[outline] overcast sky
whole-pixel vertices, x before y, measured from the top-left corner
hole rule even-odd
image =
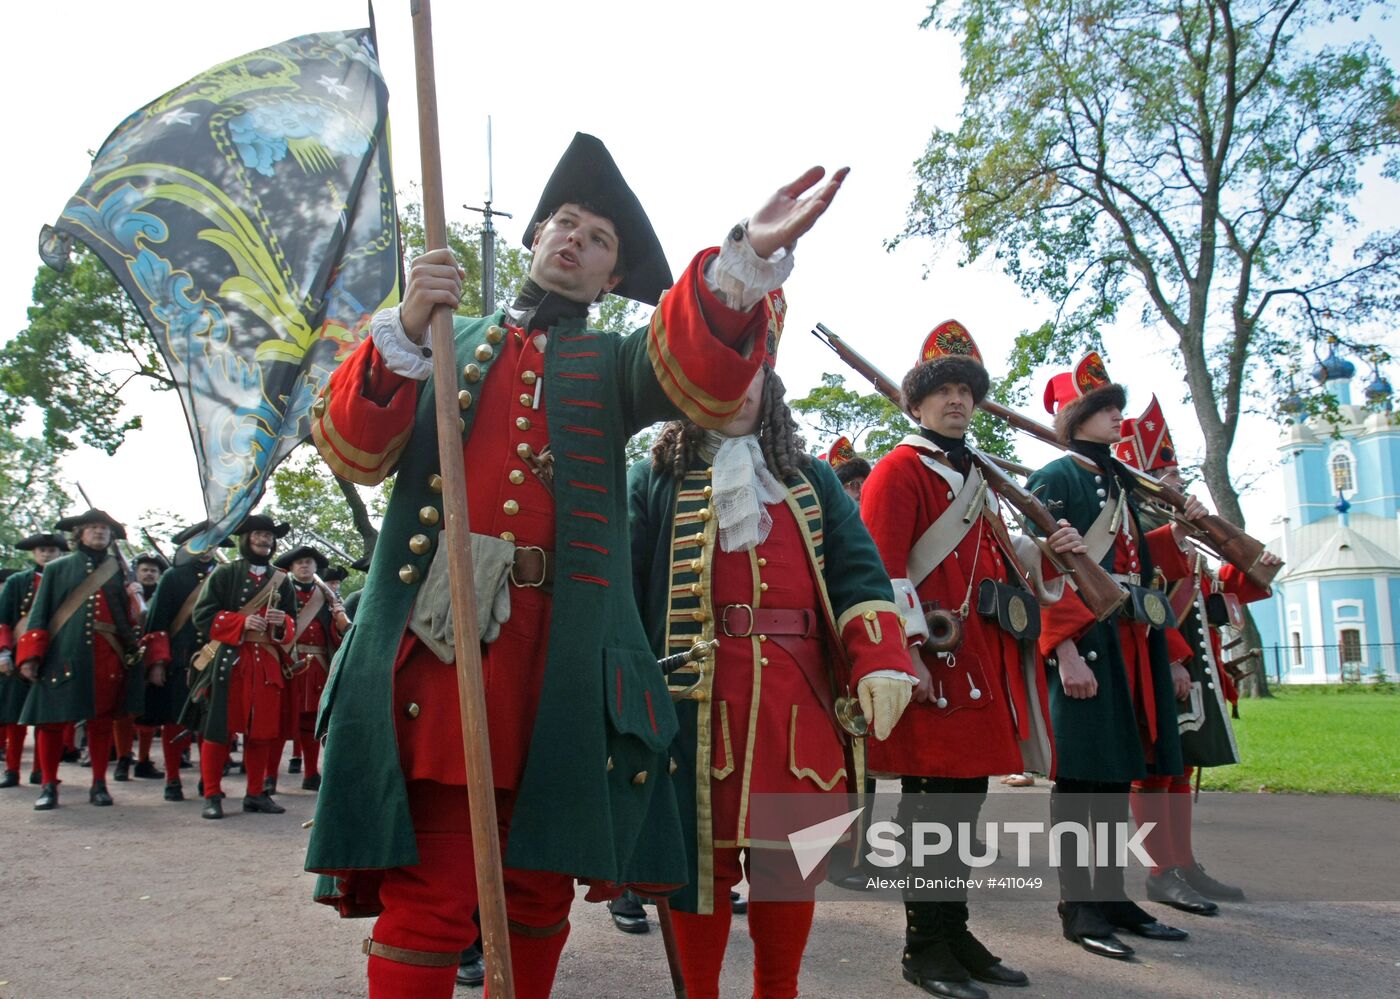
[[[848,384],[866,387],[807,332],[818,320],[841,332],[896,380],[914,361],[923,336],[939,321],[956,317],[973,332],[994,375],[1003,370],[1016,332],[1043,322],[1047,312],[990,265],[958,269],[955,252],[917,241],[887,253],[882,243],[900,231],[913,187],[912,167],[934,127],[956,128],[960,97],[956,38],[917,28],[926,6],[912,0],[885,0],[840,9],[783,0],[712,0],[702,5],[647,2],[439,3],[433,9],[448,215],[467,221],[477,217],[456,206],[481,203],[486,186],[486,115],[494,116],[496,206],[516,216],[498,223],[504,238],[517,240],[547,175],[576,130],[604,139],[652,217],[674,272],[809,164],[853,167],[842,195],[798,249],[779,368],[793,396],[803,394],[827,371],[848,374]],[[80,0],[59,5],[6,5],[9,47],[0,74],[9,101],[11,202],[0,270],[0,340],[26,325],[40,225],[53,221],[87,174],[89,155],[125,115],[219,61],[301,34],[362,26],[368,18],[359,0],[241,0],[237,3]],[[175,394],[133,389],[128,404],[147,421],[113,458],[87,449],[65,460],[64,475],[81,480],[96,503],[128,523],[153,506],[197,520],[204,516],[192,449]],[[1107,333],[1109,373],[1130,387],[1130,415],[1157,391],[1184,459],[1199,460],[1201,444],[1167,340],[1129,324]],[[390,88],[396,186],[402,193],[419,172],[409,3],[380,1],[377,14],[382,66]],[[1244,500],[1251,531],[1267,539],[1282,512],[1275,451],[1278,428],[1262,417],[1246,418],[1233,457],[1238,480],[1258,479]],[[1363,217],[1379,227],[1400,225],[1400,200],[1393,184],[1376,180],[1366,188]],[[1395,23],[1361,26],[1376,33],[1394,63],[1400,51]],[[1047,447],[1026,442],[1021,458],[1035,465],[1052,457]]]

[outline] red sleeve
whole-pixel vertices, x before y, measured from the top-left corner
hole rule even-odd
[[[143,664],[148,668],[168,663],[172,657],[168,632],[158,631],[147,633],[143,639]]]
[[[1076,641],[1096,623],[1096,616],[1087,608],[1078,592],[1067,586],[1063,597],[1052,604],[1042,607],[1042,630],[1038,640],[1038,647],[1043,656],[1052,656],[1060,643],[1067,640]]]
[[[693,422],[715,429],[730,421],[741,407],[747,387],[766,358],[768,333],[780,335],[785,306],[781,290],[769,294],[749,312],[740,312],[725,305],[708,289],[703,274],[705,262],[719,251],[713,248],[699,253],[654,310],[645,345],[655,377],[667,398]]]
[[[1271,588],[1260,587],[1248,578],[1246,574],[1231,563],[1226,562],[1221,565],[1219,576],[1219,587],[1222,592],[1230,593],[1238,597],[1241,603],[1251,603],[1271,596],[1272,592]]]
[[[34,628],[27,631],[19,639],[15,654],[15,660],[17,664],[22,664],[33,659],[43,659],[49,646],[50,635],[47,630]]]
[[[1167,581],[1172,581],[1185,578],[1191,574],[1191,568],[1186,554],[1177,543],[1170,524],[1146,533],[1146,541],[1154,566],[1163,573]]]
[[[375,485],[393,470],[412,430],[420,383],[389,371],[371,339],[366,338],[332,374],[320,398],[312,406],[312,437],[320,453],[337,476],[359,484]]]
[[[14,648],[15,642],[12,626],[6,624],[0,624],[0,651],[7,651]]]
[[[1180,663],[1190,659],[1194,653],[1189,643],[1177,628],[1170,628],[1166,630],[1166,637],[1169,663]]]
[[[852,683],[856,684],[873,672],[891,670],[913,676],[913,670],[905,642],[903,626],[898,614],[892,610],[871,609],[850,617],[842,627],[840,637],[852,663]]]
[[[235,645],[241,642],[246,620],[246,615],[233,611],[220,611],[215,617],[210,629],[210,638],[221,643]]]
[[[905,446],[895,448],[875,465],[862,490],[860,509],[861,516],[876,546],[887,573],[893,579],[908,578],[908,555],[916,540],[917,520],[921,506],[918,471],[922,470],[922,464],[913,448]]]

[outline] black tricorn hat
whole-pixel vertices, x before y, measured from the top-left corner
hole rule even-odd
[[[24,538],[15,544],[15,549],[23,551],[30,551],[42,547],[56,547],[63,551],[70,551],[67,540],[61,534],[55,533],[38,533]]]
[[[604,144],[594,136],[579,132],[564,153],[542,192],[538,205],[524,233],[523,242],[527,250],[533,246],[535,228],[563,204],[575,203],[609,219],[617,231],[625,273],[612,293],[655,306],[662,292],[673,284],[673,278],[658,237],[638,198],[628,185]]]
[[[349,570],[345,567],[341,565],[332,565],[321,573],[322,581],[329,582],[342,581],[348,578]]]
[[[357,571],[366,572],[369,570],[371,563],[371,556],[367,554],[351,563],[350,568]]]
[[[207,530],[210,525],[209,521],[205,520],[182,530],[171,538],[171,542],[177,546],[182,545]],[[232,548],[235,544],[228,537],[219,542],[219,547]]]
[[[291,529],[291,525],[287,523],[278,524],[269,516],[262,514],[250,514],[232,533],[236,535],[244,535],[254,531],[264,530],[272,532],[275,538],[279,539],[287,535]]]
[[[328,559],[317,549],[308,545],[303,545],[277,558],[274,563],[277,567],[285,570],[290,568],[295,561],[305,558],[312,558],[316,561],[318,574],[325,572],[329,564]]]
[[[145,564],[152,564],[162,571],[169,567],[169,564],[165,558],[157,553],[151,552],[142,552],[136,556],[132,563],[133,568]]]
[[[55,525],[56,529],[72,533],[87,525],[94,524],[102,524],[107,526],[111,529],[113,538],[123,540],[127,537],[124,527],[104,511],[92,508],[83,513],[59,520]]]

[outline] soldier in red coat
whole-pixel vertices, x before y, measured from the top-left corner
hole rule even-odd
[[[319,756],[320,745],[315,736],[316,714],[328,677],[330,659],[351,624],[338,597],[318,575],[330,568],[327,558],[312,546],[304,545],[277,559],[276,566],[290,572],[297,600],[296,637],[292,652],[290,696],[292,701],[292,713],[296,721],[296,747],[304,768],[302,786],[306,790],[320,790]],[[275,768],[270,780],[276,782]]]
[[[0,780],[0,788],[14,787],[20,783],[20,767],[27,727],[18,723],[28,687],[15,668],[14,653],[15,645],[26,630],[29,612],[39,588],[44,565],[69,550],[67,542],[60,533],[40,533],[24,538],[15,545],[18,550],[30,552],[34,564],[32,569],[15,571],[5,582],[0,592],[0,736],[3,740],[4,773]],[[40,773],[36,756],[30,782],[40,784]]]
[[[1239,758],[1229,710],[1239,697],[1230,675],[1224,668],[1219,628],[1229,624],[1241,627],[1240,605],[1267,597],[1270,591],[1257,585],[1231,563],[1221,565],[1218,575],[1212,572],[1199,548],[1188,552],[1172,545],[1163,550],[1164,573],[1175,580],[1169,597],[1179,625],[1167,634],[1185,770],[1179,775],[1153,774],[1133,783],[1132,808],[1138,827],[1154,824],[1144,846],[1156,862],[1146,882],[1148,898],[1193,914],[1214,915],[1218,901],[1242,901],[1244,891],[1211,878],[1194,858],[1191,833],[1192,809],[1191,782],[1196,768],[1237,763]],[[1141,416],[1123,421],[1116,456],[1126,464],[1147,472],[1178,491],[1185,488],[1171,434],[1155,395]],[[1278,557],[1266,551],[1259,559],[1264,566],[1280,564]]]
[[[1046,691],[1032,639],[1039,603],[1054,600],[1062,590],[1032,541],[1008,535],[996,499],[973,464],[965,434],[978,404],[988,391],[989,378],[973,339],[958,322],[941,323],[924,342],[919,363],[905,375],[901,390],[906,411],[920,427],[877,463],[864,489],[861,513],[880,551],[904,616],[917,683],[913,703],[888,740],[867,744],[871,770],[899,775],[909,809],[929,810],[928,794],[940,796],[932,807],[938,820],[974,828],[987,792],[989,775],[1050,769]],[[987,993],[976,982],[1018,986],[1028,984],[1027,975],[1006,966],[970,932],[966,889],[952,897],[930,900],[924,890],[906,890],[906,939],[903,955],[904,978],[931,994],[962,999],[985,999]],[[997,608],[983,599],[988,592],[1019,603],[1027,626],[1018,636],[972,608]],[[1060,552],[1085,550],[1078,532],[1064,522],[1048,543]],[[965,880],[970,869],[950,851],[948,863],[929,876]]]

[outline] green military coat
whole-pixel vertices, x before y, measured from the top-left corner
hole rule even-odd
[[[177,632],[167,635],[170,655],[163,686],[147,685],[142,716],[138,719],[139,723],[157,725],[176,722],[188,693],[188,679],[190,661],[201,646],[195,616],[192,611],[185,623]],[[161,575],[147,611],[144,634],[168,633],[176,617],[190,595],[203,584],[213,568],[210,563],[199,560],[192,560],[169,568]]]
[[[27,614],[36,594],[36,577],[40,570],[32,566],[10,576],[0,588],[0,624],[14,630],[22,618]],[[30,685],[19,674],[16,662],[16,669],[8,676],[0,676],[0,725],[17,723]]]
[[[93,642],[106,640],[94,634],[93,627],[97,596],[95,592],[65,623],[57,634],[50,634],[35,684],[31,684],[19,723],[29,725],[85,720],[94,716]],[[46,564],[27,624],[31,632],[44,632],[66,596],[106,559],[115,557],[103,551],[98,557],[81,548]],[[123,648],[134,650],[137,644],[137,625],[131,619],[122,573],[117,571],[100,587]],[[125,699],[120,710],[137,713],[141,708],[145,671],[138,667],[126,669]]]

